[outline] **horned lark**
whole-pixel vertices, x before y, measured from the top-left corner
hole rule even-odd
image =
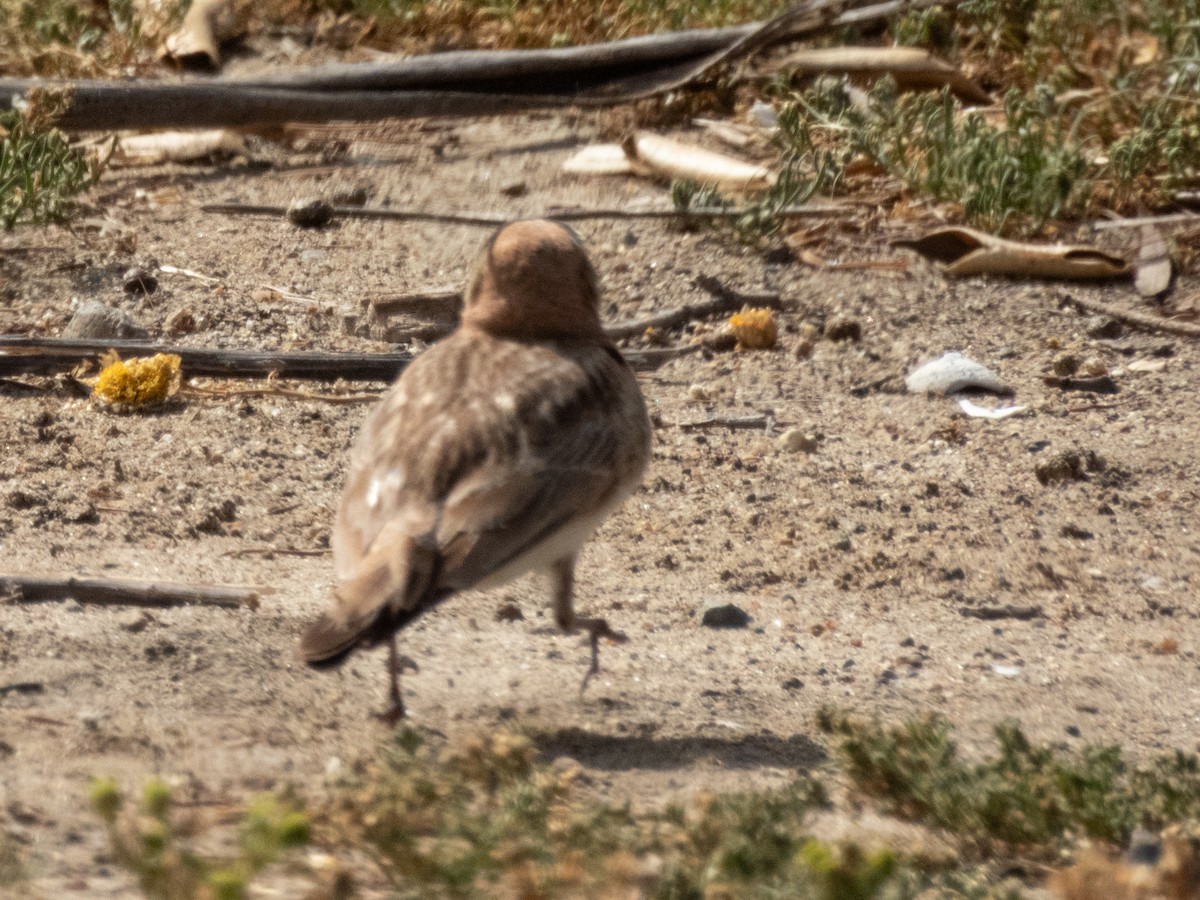
[[[384,717],[394,722],[405,714],[398,683],[397,630],[457,591],[495,586],[531,570],[545,570],[551,575],[555,621],[565,631],[585,629],[591,634],[592,664],[584,681],[597,670],[599,638],[624,639],[601,618],[576,617],[572,601],[575,560],[585,540],[639,484],[650,455],[650,429],[644,402],[632,372],[600,327],[598,278],[576,233],[559,223],[531,219],[503,226],[486,244],[467,288],[459,328],[414,360],[372,411],[359,434],[332,535],[337,581],[331,606],[303,635],[300,654],[312,665],[337,663],[359,646],[389,642],[390,706]]]

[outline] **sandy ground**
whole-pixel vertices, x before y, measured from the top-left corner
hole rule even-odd
[[[1101,340],[1064,295],[1138,306],[1130,288],[946,280],[927,264],[886,244],[899,227],[829,228],[814,247],[828,260],[903,259],[906,272],[813,270],[783,253],[761,254],[715,232],[680,233],[659,222],[593,222],[579,225],[606,288],[605,318],[614,321],[705,298],[693,278],[713,274],[740,291],[778,291],[787,303],[778,350],[687,355],[639,376],[655,421],[654,458],[642,489],[596,535],[580,565],[580,603],[630,634],[629,644],[602,649],[603,671],[582,697],[576,688],[588,662],[584,640],[557,634],[538,581],[456,598],[403,633],[402,647],[421,667],[403,681],[412,720],[453,739],[506,722],[534,730],[547,757],[574,757],[606,796],[651,802],[697,789],[771,784],[823,759],[813,714],[824,705],[891,718],[938,711],[954,722],[968,751],[986,747],[995,722],[1014,717],[1037,739],[1073,744],[1117,741],[1135,754],[1197,746],[1200,681],[1196,660],[1199,343],[1144,331]],[[273,589],[257,611],[191,607],[154,610],[8,602],[0,608],[0,825],[16,836],[47,896],[130,896],[129,881],[106,859],[104,834],[85,804],[89,776],[110,773],[131,787],[153,772],[172,777],[193,800],[229,801],[289,784],[318,793],[329,774],[373,753],[386,728],[370,717],[385,701],[384,651],[364,652],[336,673],[310,672],[293,659],[298,633],[325,603],[332,576],[326,542],[350,444],[368,406],[273,395],[185,399],[156,414],[113,415],[43,379],[0,383],[0,572],[262,585]],[[178,341],[194,346],[379,351],[388,346],[346,332],[343,319],[367,298],[461,283],[486,231],[460,226],[345,221],[323,230],[199,212],[205,201],[287,203],[296,197],[365,188],[369,205],[532,214],[556,205],[615,206],[666,201],[662,187],[638,180],[578,180],[558,173],[571,150],[605,133],[600,116],[553,115],[379,130],[338,145],[326,135],[292,150],[262,143],[233,163],[110,171],[89,197],[93,215],[73,229],[20,230],[2,238],[0,332],[58,334],[81,303],[96,300],[124,308],[157,337],[178,309],[190,310],[199,327]],[[902,374],[950,349],[994,367],[1029,411],[999,422],[962,418],[953,400],[902,393]],[[1041,381],[1055,359],[1069,351],[1117,371],[1115,396],[1063,391]],[[1037,464],[1070,449],[1099,454],[1106,466],[1083,479],[1041,484]],[[215,283],[160,273],[160,290],[144,299],[124,294],[121,274],[131,265],[173,265],[217,278]],[[797,354],[802,323],[822,324],[838,313],[859,324],[861,341],[818,340],[809,357]],[[710,602],[733,602],[753,617],[745,629],[707,629],[699,615]],[[770,414],[775,430],[681,426],[707,417]],[[775,441],[790,426],[818,437],[813,453],[780,453]],[[255,295],[261,284],[282,287],[312,301]],[[497,621],[496,610],[512,602],[524,620]],[[1129,371],[1132,361],[1162,362],[1161,371]],[[667,332],[672,345],[690,340],[685,329]],[[523,181],[519,198],[501,189]]]

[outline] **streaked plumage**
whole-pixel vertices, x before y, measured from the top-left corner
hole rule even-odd
[[[561,224],[524,220],[502,228],[486,246],[467,291],[460,328],[417,358],[379,402],[364,424],[351,457],[350,473],[332,534],[337,581],[332,606],[303,636],[300,653],[312,664],[336,662],[358,646],[388,640],[410,620],[458,590],[497,585],[532,569],[550,570],[554,581],[556,621],[563,629],[587,628],[594,637],[616,636],[601,619],[576,619],[571,602],[574,560],[582,544],[606,516],[637,487],[649,457],[650,432],[644,404],[632,372],[600,329],[596,276],[576,235]],[[404,713],[393,681],[393,718]]]

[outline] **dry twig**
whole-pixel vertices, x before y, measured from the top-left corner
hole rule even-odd
[[[83,604],[149,607],[165,607],[194,604],[221,607],[258,609],[262,589],[243,587],[78,578],[73,576],[50,578],[0,576],[0,593],[14,595],[5,602],[16,603],[60,602],[71,598]]]
[[[512,222],[514,215],[498,212],[440,213],[415,210],[382,209],[351,206],[332,206],[333,218],[352,218],[397,221],[414,221],[487,227],[497,227]],[[647,210],[611,209],[548,210],[541,217],[557,221],[572,222],[591,220],[651,220],[685,218],[705,218],[736,219],[746,214],[746,210],[721,208],[696,208],[684,210],[671,209]],[[201,212],[234,215],[263,215],[283,218],[289,207],[260,204],[219,203],[201,205]],[[807,204],[780,208],[773,213],[783,218],[834,217],[852,214],[854,210],[848,204]]]
[[[1125,309],[1100,301],[1064,294],[1062,299],[1091,312],[1098,313],[1107,316],[1130,326],[1155,330],[1188,337],[1200,337],[1200,324],[1175,321],[1149,314]]]

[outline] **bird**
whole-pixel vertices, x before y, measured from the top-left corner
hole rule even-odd
[[[566,634],[584,629],[591,637],[591,663],[580,690],[599,669],[599,639],[626,640],[603,618],[577,616],[574,607],[575,567],[581,548],[606,517],[638,489],[651,455],[651,430],[646,404],[632,370],[601,327],[599,279],[579,236],[568,225],[532,218],[505,224],[486,242],[469,279],[457,328],[415,358],[369,413],[351,451],[348,476],[331,535],[336,580],[330,605],[300,638],[300,658],[316,667],[336,665],[358,648],[388,643],[389,705],[380,717],[393,725],[406,715],[399,684],[401,662],[396,643],[397,631],[459,591],[497,586],[535,569],[549,574],[554,621]]]

